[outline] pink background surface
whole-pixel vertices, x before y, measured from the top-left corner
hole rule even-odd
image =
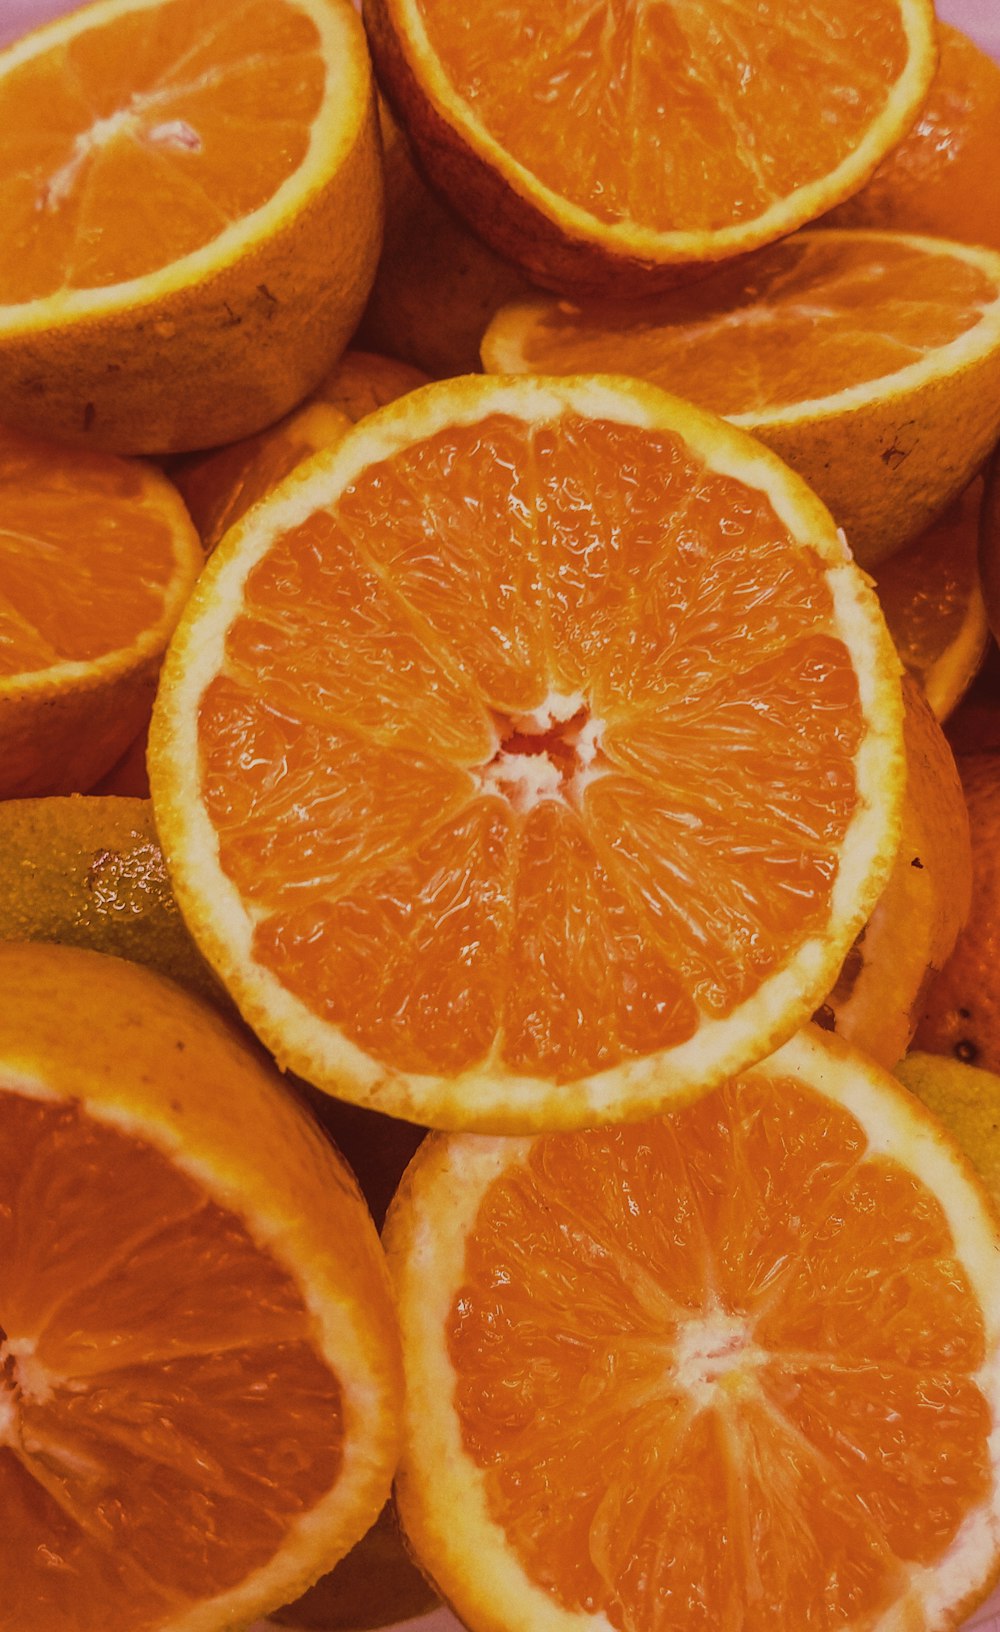
[[[940,17],[962,28],[1000,60],[1000,0],[938,0],[937,11]],[[9,42],[40,22],[77,8],[65,0],[0,0],[0,45]],[[444,1609],[407,1623],[408,1632],[460,1632],[460,1623]],[[982,1632],[1000,1632],[1000,1589],[967,1624],[965,1632],[978,1628]],[[268,1625],[261,1623],[247,1632],[268,1632]],[[210,10],[212,0],[205,0],[206,6]],[[996,185],[996,176],[989,178]]]

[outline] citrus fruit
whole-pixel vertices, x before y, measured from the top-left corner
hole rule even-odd
[[[897,660],[872,594],[816,497],[763,447],[718,419],[640,383],[608,378],[503,381],[472,376],[424,387],[371,415],[231,529],[196,590],[158,689],[148,756],[156,821],[179,903],[197,941],[279,1063],[340,1097],[423,1124],[503,1129],[633,1118],[769,1050],[821,1001],[882,886],[896,849],[903,768]]]
[[[376,110],[363,29],[346,0],[187,0],[100,0],[39,29],[0,54],[0,195],[6,227],[0,253],[0,418],[27,429],[113,451],[162,453],[229,442],[263,428],[304,398],[343,349],[364,306],[378,254],[383,210]]]
[[[379,82],[428,179],[487,243],[545,287],[625,296],[676,283],[679,275],[782,237],[856,190],[913,122],[929,86],[937,59],[930,0],[816,0],[807,16],[786,6],[725,7],[699,0],[666,0],[655,6],[576,13],[553,0],[524,0],[501,8],[442,0],[365,0],[365,17]]]
[[[397,358],[350,347],[313,392],[313,401],[327,402],[338,409],[353,423],[382,406],[428,382],[428,376],[423,370]]]
[[[900,1081],[928,1107],[959,1145],[982,1180],[996,1208],[1000,1210],[1000,1076],[946,1056],[913,1051],[898,1062],[895,1072]]]
[[[416,1554],[468,1628],[593,1629],[801,1632],[804,1627],[951,1629],[985,1596],[999,1569],[997,1450],[998,1222],[970,1166],[921,1104],[865,1057],[807,1029],[772,1057],[693,1103],[637,1125],[509,1139],[438,1134],[421,1147],[392,1206],[383,1237],[397,1294],[408,1386],[397,1505]]]
[[[824,218],[834,225],[884,227],[941,236],[1000,249],[1000,190],[990,183],[1000,143],[1000,66],[959,28],[938,24],[939,63],[924,104],[912,128],[886,156],[865,186]]]
[[[170,465],[170,478],[181,494],[208,554],[215,549],[227,529],[299,464],[321,448],[335,445],[353,423],[341,410],[324,403],[311,403],[254,435],[216,449],[189,455]]]
[[[952,752],[938,722],[912,679],[904,687],[904,741],[908,765],[900,842],[892,872],[872,914],[849,953],[828,997],[814,1018],[888,1068],[893,1068],[906,1050],[918,1022],[928,987],[945,964],[969,915],[972,885],[972,857],[965,800]]]
[[[480,371],[480,341],[490,320],[501,305],[529,294],[531,288],[521,273],[484,244],[424,183],[413,163],[406,141],[382,108],[382,124],[385,176],[385,229],[383,245],[372,288],[356,337],[361,342],[403,359],[438,378]]]
[[[877,594],[890,631],[903,663],[921,686],[937,719],[946,719],[969,688],[983,660],[989,640],[989,629],[977,561],[977,542],[983,483],[977,478],[948,511],[915,540],[881,563],[874,575]]]
[[[153,973],[115,958],[64,946],[0,945],[0,989],[18,996],[0,1009],[0,1476],[6,1604],[20,1632],[172,1629],[185,1632],[243,1624],[304,1587],[358,1539],[383,1506],[396,1459],[400,1394],[398,1342],[381,1251],[368,1212],[344,1164],[258,1051],[211,1009]]]
[[[148,717],[163,649],[204,558],[196,534],[176,491],[158,471],[134,461],[63,447],[0,428],[0,798],[88,789],[116,761]]]
[[[501,309],[483,337],[483,364],[492,372],[570,373],[608,368],[642,377],[715,410],[758,436],[808,480],[842,526],[857,560],[869,567],[924,530],[973,477],[1000,434],[1000,253],[930,238],[883,232],[803,232],[685,290],[630,306],[578,305],[543,297]]]
[[[85,948],[144,964],[217,1002],[226,1001],[224,992],[191,939],[172,894],[147,798],[75,795],[67,798],[42,798],[0,801],[0,941],[44,941]]]
[[[915,1046],[922,1051],[954,1055],[958,1060],[1000,1072],[1000,844],[1000,752],[960,753],[956,760],[968,808],[972,850],[973,887],[971,911],[949,959],[927,988],[915,1036]]]

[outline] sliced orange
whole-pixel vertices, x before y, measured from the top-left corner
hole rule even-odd
[[[804,1628],[937,1632],[954,1627],[984,1598],[1000,1570],[997,1422],[1000,1415],[1000,1237],[997,1219],[973,1170],[925,1108],[864,1056],[808,1030],[770,1059],[690,1106],[638,1125],[506,1140],[454,1135],[432,1137],[416,1156],[390,1212],[384,1239],[397,1292],[407,1376],[406,1429],[396,1498],[413,1548],[444,1595],[473,1632],[530,1627],[536,1632],[718,1632],[803,1632]]]
[[[28,429],[120,452],[164,452],[207,447],[254,433],[286,412],[316,384],[342,350],[358,320],[374,273],[382,225],[382,184],[370,63],[361,26],[348,0],[180,0],[98,0],[0,52],[0,202],[5,228],[0,250],[0,418]]]
[[[545,298],[509,305],[495,316],[482,341],[483,364],[493,373],[573,373],[604,368],[634,374],[712,409],[758,436],[799,472],[828,504],[861,564],[872,565],[918,534],[963,490],[1000,436],[1000,253],[936,239],[883,232],[804,232],[685,290],[641,304],[580,306]]]
[[[358,1540],[384,1503],[396,1459],[400,1394],[398,1343],[384,1263],[373,1225],[346,1166],[244,1034],[168,981],[120,960],[61,946],[0,945],[0,990],[18,997],[0,1007],[0,1558],[7,1621],[21,1632],[200,1632],[247,1623],[302,1588]]]
[[[202,948],[279,1062],[337,1095],[417,1122],[498,1130],[633,1118],[770,1050],[822,1000],[888,873],[896,846],[903,770],[897,661],[869,587],[815,496],[754,439],[647,385],[607,378],[502,381],[472,376],[423,388],[370,416],[243,519],[209,563],[173,645],[154,711],[148,762],[157,823],[180,906]]]
[[[114,764],[147,719],[163,650],[203,561],[197,535],[175,490],[159,472],[140,463],[62,447],[0,428],[0,797],[86,790]]]
[[[499,8],[477,0],[365,0],[365,17],[379,80],[429,180],[484,239],[544,287],[625,295],[676,282],[679,271],[742,253],[785,235],[855,191],[914,120],[929,86],[937,59],[931,0],[812,0],[809,8],[697,0],[665,0],[646,6],[569,9],[558,0],[519,0]]]
[[[962,785],[950,747],[928,703],[911,679],[904,685],[904,741],[907,759],[907,782],[899,847],[890,877],[871,916],[848,955],[830,993],[814,1018],[889,1069],[894,1068],[907,1048],[920,1019],[929,987],[944,967],[969,916],[972,893],[972,859],[968,817]]]
[[[874,575],[880,605],[903,663],[921,686],[937,719],[946,719],[970,687],[987,651],[989,628],[977,562],[977,539],[984,484],[977,478],[944,515],[913,542],[881,563]]]
[[[837,226],[889,227],[911,232],[930,233],[1000,249],[1000,189],[991,180],[1000,140],[1000,65],[959,29],[938,23],[939,64],[925,102],[912,128],[879,166],[867,184],[824,219]]]

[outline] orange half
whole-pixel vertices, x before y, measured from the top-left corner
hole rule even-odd
[[[570,9],[554,0],[519,0],[502,8],[461,0],[366,0],[365,16],[379,79],[431,182],[489,243],[545,287],[623,294],[676,282],[677,268],[733,256],[783,236],[856,190],[914,120],[937,63],[933,11],[929,0],[811,0],[808,9],[744,4],[736,0],[656,0],[655,4]]]
[[[359,1539],[385,1501],[395,1464],[400,1393],[398,1342],[384,1262],[374,1227],[346,1166],[244,1033],[164,979],[118,959],[57,945],[0,945],[1,989],[18,997],[0,1008],[0,1560],[6,1624],[23,1632],[198,1632],[247,1623],[304,1587]]]
[[[344,348],[360,316],[374,272],[382,226],[382,181],[370,62],[360,21],[346,0],[98,0],[0,50],[0,212],[6,226],[0,248],[0,398],[4,420],[30,431],[116,452],[162,453],[210,447],[254,433],[286,413],[312,389]]]
[[[432,1135],[414,1158],[390,1211],[384,1236],[400,1312],[407,1377],[406,1433],[396,1497],[411,1546],[465,1625],[477,1632],[529,1626],[536,1632],[733,1632],[938,1631],[956,1627],[988,1593],[1000,1567],[996,1425],[1000,1408],[998,1222],[972,1169],[924,1107],[864,1056],[807,1029],[772,1058],[675,1113],[630,1126],[511,1140]]]
[[[284,1065],[335,1093],[422,1123],[502,1128],[612,1120],[696,1089],[787,1035],[826,993],[890,866],[897,838],[902,768],[898,666],[873,596],[818,500],[763,448],[718,420],[646,386],[608,378],[538,381],[470,377],[427,387],[368,417],[334,451],[318,455],[230,532],[202,578],[162,676],[149,747],[156,819],[179,902],[197,938],[248,1018]]]
[[[85,791],[113,765],[148,717],[162,653],[204,558],[185,507],[169,482],[153,467],[107,455],[74,450],[0,428],[0,797]]]
[[[482,339],[483,366],[499,374],[611,370],[635,375],[710,408],[759,437],[811,484],[842,526],[857,560],[869,568],[924,531],[972,479],[1000,435],[1000,254],[957,242],[890,231],[803,231],[671,294],[640,302],[575,302],[544,297],[510,303],[494,316]]]

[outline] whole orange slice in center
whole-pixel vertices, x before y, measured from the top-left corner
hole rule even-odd
[[[156,815],[181,906],[209,958],[278,1058],[332,1091],[423,1122],[498,1127],[631,1116],[774,1046],[822,996],[877,893],[894,848],[901,772],[897,664],[872,595],[816,498],[766,450],[718,420],[644,385],[598,377],[568,381],[464,379],[426,388],[369,418],[334,453],[320,455],[232,531],[196,591],[161,683],[150,753]]]

